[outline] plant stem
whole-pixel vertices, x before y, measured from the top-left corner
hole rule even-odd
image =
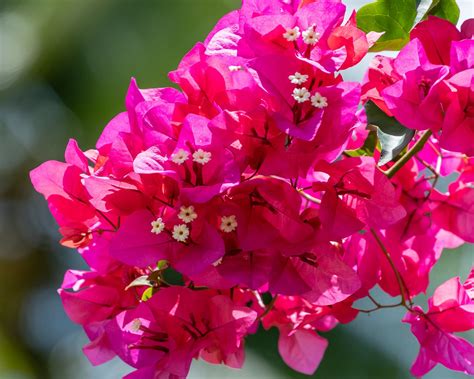
[[[421,137],[406,154],[401,157],[394,165],[384,172],[388,178],[392,178],[411,158],[421,150],[432,134],[432,130],[427,130]]]
[[[314,197],[308,194],[302,190],[298,190],[301,196],[310,201],[316,204],[321,204],[321,200]]]
[[[277,293],[272,299],[268,305],[266,307],[264,311],[259,317],[259,319],[261,319],[267,315],[273,307],[277,299],[278,295]]]
[[[381,250],[387,259],[396,277],[400,290],[402,300],[401,300],[400,304],[404,306],[408,309],[406,304],[407,298],[408,295],[408,300],[411,306],[412,302],[410,297],[408,289],[404,281],[391,258],[391,257],[385,246],[376,232],[372,227],[370,230]]]

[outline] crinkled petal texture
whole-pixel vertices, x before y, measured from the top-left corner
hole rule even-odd
[[[412,367],[412,375],[421,376],[429,372],[438,362],[449,368],[470,375],[474,375],[474,346],[468,341],[451,333],[456,332],[462,332],[473,328],[474,312],[474,295],[472,288],[473,268],[465,283],[461,284],[459,278],[452,278],[438,287],[428,302],[429,308],[425,314],[422,309],[417,307],[406,315],[403,321],[411,324],[411,330],[420,343],[420,352]]]
[[[470,375],[474,375],[474,347],[471,343],[464,339],[453,335],[437,328],[421,316],[411,314],[407,314],[403,321],[411,324],[411,330],[421,344],[420,351],[412,367],[411,371],[413,375],[418,377],[427,374],[437,363],[441,363],[448,368],[457,371]]]
[[[156,375],[168,375],[186,378],[193,357],[198,355],[212,363],[224,362],[234,367],[240,367],[242,363],[243,338],[256,320],[256,312],[246,307],[236,305],[228,298],[213,291],[193,291],[187,288],[173,287],[161,290],[148,301],[143,303],[134,310],[122,312],[107,327],[108,337],[115,352],[128,363],[139,370],[132,375],[147,374],[154,371]]]

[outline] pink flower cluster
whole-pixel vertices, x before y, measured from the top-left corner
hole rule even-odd
[[[363,84],[362,100],[372,100],[388,114],[393,116],[408,128],[419,130],[429,129],[438,136],[440,148],[474,156],[474,99],[472,95],[474,88],[474,19],[466,20],[459,31],[448,21],[432,16],[428,20],[421,22],[411,32],[411,40],[394,59],[378,55],[371,64]]]
[[[413,31],[414,40],[393,60],[377,58],[363,87],[366,99],[371,99],[413,129],[431,128],[436,135],[390,179],[371,156],[348,158],[343,151],[363,145],[367,132],[357,116],[361,92],[359,83],[345,82],[339,72],[358,63],[378,37],[377,33],[366,34],[356,27],[354,14],[344,23],[345,7],[339,0],[244,0],[242,8],[223,17],[205,40],[190,51],[169,78],[181,88],[140,89],[132,79],[126,98],[126,112],[117,115],[106,127],[93,150],[82,151],[73,139],[66,148],[65,162],[48,161],[31,172],[31,179],[37,191],[44,195],[63,235],[61,244],[78,250],[91,271],[68,271],[59,292],[67,315],[83,327],[90,341],[83,351],[95,366],[117,356],[136,369],[126,379],[186,378],[193,358],[238,368],[244,363],[244,337],[257,331],[259,325],[280,330],[279,351],[285,363],[299,372],[311,374],[317,369],[329,342],[318,334],[353,320],[361,312],[372,312],[354,306],[355,301],[369,296],[377,309],[383,307],[369,293],[376,285],[409,310],[405,319],[422,345],[412,373],[422,376],[438,362],[452,369],[474,374],[474,346],[451,333],[473,329],[474,311],[473,272],[463,286],[456,277],[437,289],[426,312],[412,303],[415,296],[428,290],[429,274],[444,249],[474,241],[474,175],[472,151],[473,59],[472,22],[459,32],[439,19],[431,19]],[[460,175],[445,194],[434,188],[438,177],[456,172]],[[453,36],[439,39],[430,24],[443,24]]]

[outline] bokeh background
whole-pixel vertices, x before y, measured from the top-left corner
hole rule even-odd
[[[81,347],[86,341],[80,328],[69,321],[63,311],[55,289],[60,285],[64,271],[69,268],[81,269],[86,267],[77,254],[60,246],[57,228],[42,198],[32,190],[28,177],[29,170],[48,159],[62,160],[64,148],[70,136],[76,138],[84,149],[91,147],[109,119],[124,109],[124,95],[131,76],[135,76],[141,88],[167,86],[167,72],[174,69],[181,58],[198,40],[202,40],[221,15],[239,6],[238,0],[1,0],[0,5],[0,379],[116,379],[131,370],[118,360],[93,369],[81,353]],[[403,310],[380,310],[370,316],[362,315],[350,326],[341,326],[327,335],[331,343],[315,378],[409,378],[409,367],[417,352],[418,347],[407,326],[400,323]],[[266,334],[260,333],[249,338],[247,363],[241,372],[200,363],[194,363],[190,378],[304,378],[285,367],[277,353],[277,334],[274,330]],[[433,273],[433,287],[455,275],[467,276],[474,254],[473,246],[466,246],[456,251],[446,251]],[[426,377],[450,379],[465,377],[440,367]],[[460,1],[463,19],[474,17],[474,0]],[[347,79],[360,80],[367,61],[348,73]],[[349,8],[357,7],[369,1],[347,1]],[[473,332],[467,338],[474,340]]]

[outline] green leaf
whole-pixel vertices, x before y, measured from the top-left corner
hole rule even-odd
[[[433,15],[447,20],[456,25],[459,19],[460,14],[460,10],[458,4],[457,6],[456,0],[438,0],[433,2],[428,11],[426,15]]]
[[[168,261],[166,260],[160,260],[157,264],[157,269],[160,270],[166,269],[168,266]]]
[[[366,103],[365,107],[368,123],[377,127],[377,135],[381,144],[381,156],[378,165],[381,166],[389,162],[398,156],[399,153],[405,148],[415,135],[415,131],[406,127],[401,124],[393,117],[391,117],[386,114],[372,102],[370,101]]]
[[[371,49],[371,51],[394,50],[400,50],[409,40],[409,34],[414,24],[415,19],[417,15],[416,6],[416,0],[377,0],[377,1],[366,5],[360,8],[356,15],[358,27],[367,33],[371,31],[382,32],[386,32]]]
[[[143,276],[141,276],[132,281],[125,289],[126,290],[127,290],[133,287],[142,286],[152,286],[152,283],[150,283],[149,278],[149,276],[145,275]]]
[[[377,145],[377,135],[376,131],[372,130],[371,130],[368,135],[362,147],[358,149],[352,150],[348,150],[344,151],[344,154],[351,157],[369,156],[373,156],[374,154],[375,149]]]
[[[155,289],[152,287],[148,288],[143,292],[141,299],[142,301],[146,301],[150,299],[153,296]]]

